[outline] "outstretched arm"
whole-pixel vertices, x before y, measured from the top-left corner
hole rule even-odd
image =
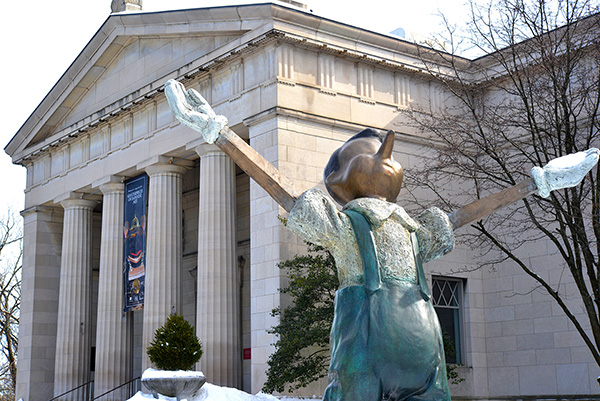
[[[226,153],[232,160],[264,189],[268,192],[273,199],[288,212],[292,209],[296,200],[291,182],[285,177],[281,175],[277,169],[255,150],[251,147],[233,131],[227,127],[227,120],[224,116],[216,115],[211,107],[199,93],[193,89],[186,90],[182,84],[174,80],[169,80],[165,85],[165,93],[170,106],[176,118],[183,124],[201,133],[207,143],[213,143]]]
[[[544,167],[534,167],[531,171],[531,180],[522,182],[514,186],[471,203],[449,214],[449,218],[453,225],[455,230],[463,226],[478,220],[508,205],[524,198],[532,194],[537,194],[545,198],[554,190],[577,186],[598,161],[600,151],[594,147],[584,152],[580,152],[555,159],[551,161]]]

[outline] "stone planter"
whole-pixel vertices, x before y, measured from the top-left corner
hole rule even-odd
[[[150,390],[154,398],[158,398],[158,394],[170,397],[176,397],[178,401],[191,399],[205,383],[206,379],[202,372],[190,371],[164,371],[151,369],[147,369],[143,374],[141,380],[144,385]]]

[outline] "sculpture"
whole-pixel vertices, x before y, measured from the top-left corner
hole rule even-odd
[[[392,159],[394,133],[390,130],[381,143],[377,130],[366,129],[351,138],[333,154],[325,170],[325,184],[331,196],[345,207],[341,213],[327,196],[317,189],[308,190],[297,199],[291,192],[289,182],[270,164],[229,129],[225,118],[216,114],[195,90],[186,91],[182,84],[172,80],[165,85],[165,93],[175,115],[182,123],[200,132],[208,143],[214,143],[230,156],[289,213],[288,228],[310,241],[328,248],[336,260],[341,287],[336,293],[335,316],[331,334],[331,350],[330,381],[323,400],[450,400],[445,371],[445,364],[440,330],[421,263],[440,257],[454,247],[453,231],[492,212],[533,193],[548,197],[551,190],[577,185],[597,162],[600,151],[593,149],[551,161],[545,168],[534,167],[531,179],[468,205],[448,215],[436,208],[429,209],[413,219],[400,207],[394,203],[401,187],[403,175],[402,167]]]

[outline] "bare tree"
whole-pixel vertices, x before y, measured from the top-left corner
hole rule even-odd
[[[16,218],[9,212],[6,217],[0,220],[0,352],[0,401],[14,400],[16,382],[17,366],[18,330],[21,293],[21,263],[22,251],[21,242],[22,236],[21,232],[20,219]]]
[[[412,172],[419,179],[407,180],[411,191],[427,188],[437,195],[436,203],[444,202],[451,211],[459,205],[449,203],[446,190],[450,183],[461,191],[463,198],[475,199],[528,179],[529,168],[546,164],[551,159],[599,145],[600,69],[600,19],[597,2],[586,0],[494,0],[482,7],[472,0],[470,23],[462,34],[447,23],[448,35],[436,42],[434,51],[421,55],[434,83],[448,94],[439,108],[434,104],[414,108],[407,113],[415,126],[428,134],[437,151],[423,170]],[[599,275],[600,233],[600,167],[596,167],[578,187],[554,192],[547,198],[529,197],[503,214],[494,215],[476,223],[466,238],[501,257],[491,261],[511,260],[550,294],[573,324],[600,367],[600,279]],[[575,282],[584,313],[573,309],[560,285],[545,278],[532,268],[520,247],[542,239],[549,240],[556,249],[557,257]],[[486,56],[470,61],[457,55],[465,48],[478,50]]]

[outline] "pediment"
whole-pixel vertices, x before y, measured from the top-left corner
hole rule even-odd
[[[183,74],[204,58],[218,56],[220,49],[225,50],[235,45],[236,40],[245,35],[251,35],[254,30],[265,32],[260,28],[272,22],[270,6],[247,6],[254,11],[255,16],[249,21],[234,8],[200,9],[142,14],[112,15],[108,19],[5,148],[15,162],[38,148],[45,146],[89,116],[101,114],[124,99],[128,101],[144,95],[140,89],[151,87],[156,90],[169,78]]]
[[[151,83],[156,81],[183,66],[236,39],[239,35],[233,34],[221,36],[192,35],[165,37],[133,37],[119,38],[119,51],[115,56],[110,52],[89,67],[88,71],[73,87],[43,126],[32,139],[31,145],[38,143],[53,133],[64,129],[87,117],[91,111],[98,111],[124,98]]]
[[[159,38],[147,37],[130,38],[118,55],[106,65],[96,63],[64,101],[63,110],[69,110],[63,117],[60,112],[49,121],[54,131],[66,128],[89,115],[90,110],[99,110],[122,99],[153,82],[157,81],[184,65],[188,64],[236,38],[240,35],[216,36],[200,36],[190,35],[183,37]],[[56,120],[54,124],[51,120]]]

